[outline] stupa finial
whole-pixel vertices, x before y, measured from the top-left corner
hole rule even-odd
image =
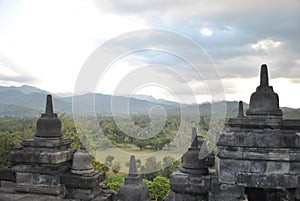
[[[52,97],[49,93],[47,96],[46,102],[46,106],[45,113],[48,114],[53,114],[53,108]]]
[[[87,150],[87,138],[84,134],[82,137],[80,149],[85,150]]]
[[[269,80],[268,73],[268,69],[266,64],[262,64],[261,68],[260,77],[260,86],[269,86]]]
[[[238,112],[238,117],[244,117],[244,115],[243,102],[241,101],[239,101]]]
[[[192,140],[191,147],[198,147],[199,146],[198,141],[197,133],[197,129],[198,128],[194,127],[192,129]]]
[[[130,156],[129,170],[129,174],[128,176],[130,177],[134,177],[138,175],[136,164],[135,156],[133,155]]]

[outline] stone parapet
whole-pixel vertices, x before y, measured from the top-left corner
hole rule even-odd
[[[105,172],[103,172],[95,171],[94,173],[85,175],[78,175],[67,172],[62,175],[60,179],[62,184],[63,184],[68,188],[77,188],[88,189],[92,189],[99,185],[99,183],[103,181],[105,178]]]
[[[200,195],[204,196],[207,195],[211,188],[211,179],[212,179],[210,175],[204,176],[192,176],[188,174],[183,173],[179,171],[176,171],[171,175],[170,176],[171,190],[177,194],[177,193],[186,194]]]
[[[13,150],[10,154],[10,161],[15,164],[51,164],[55,165],[56,164],[60,164],[71,160],[73,156],[75,150],[70,148],[66,149],[55,149],[35,148],[31,148],[27,147],[21,149]]]

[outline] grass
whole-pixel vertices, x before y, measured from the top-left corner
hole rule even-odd
[[[139,159],[141,160],[142,164],[144,164],[146,159],[152,156],[156,157],[157,161],[162,161],[163,158],[170,155],[179,160],[182,154],[183,153],[173,153],[170,151],[166,149],[156,151],[152,149],[146,149],[140,150],[140,148],[129,145],[123,144],[119,144],[118,146],[105,149],[98,149],[96,152],[96,159],[102,163],[104,163],[107,156],[110,155],[115,157],[113,161],[113,162],[117,162],[117,161],[121,163],[121,169],[119,174],[127,174],[128,172],[128,168],[125,164],[129,162],[130,156],[131,155],[135,155],[136,160]],[[110,169],[108,173],[109,174],[113,174]]]

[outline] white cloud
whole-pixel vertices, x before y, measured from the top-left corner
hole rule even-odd
[[[279,41],[275,41],[271,39],[263,39],[265,40],[261,40],[256,43],[252,44],[251,45],[252,48],[256,50],[264,50],[266,51],[273,48],[277,48],[281,46],[282,44],[283,43]]]
[[[213,32],[211,29],[207,28],[201,28],[200,31],[201,34],[205,36],[210,36],[214,33]]]
[[[36,1],[25,1],[18,9],[18,15],[4,31],[0,37],[0,53],[4,54],[11,58],[23,68],[30,72],[39,79],[38,87],[54,92],[63,92],[72,91],[78,74],[82,65],[90,54],[103,42],[120,34],[139,29],[147,28],[140,20],[132,20],[119,16],[107,13],[99,12],[99,9],[95,6],[93,1],[89,0],[84,1],[78,0],[56,1]]]
[[[4,76],[11,77],[16,77],[21,76],[21,74],[15,71],[11,68],[7,66],[5,66],[0,60],[0,77]]]

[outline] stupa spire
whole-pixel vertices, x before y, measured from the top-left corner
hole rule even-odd
[[[241,101],[239,101],[238,112],[238,117],[244,117],[244,115],[243,102]]]
[[[266,64],[262,64],[261,68],[260,77],[260,86],[269,86],[269,80],[268,73],[268,69]]]
[[[46,106],[45,113],[48,114],[53,114],[53,110],[52,97],[49,93],[47,96],[46,102]]]
[[[194,127],[192,129],[192,142],[191,140],[192,144],[191,142],[191,147],[198,147],[199,146],[198,142],[197,133],[197,129],[198,128]]]
[[[87,150],[87,138],[84,134],[82,137],[80,148],[82,150]]]
[[[131,155],[130,158],[129,168],[129,172],[128,176],[130,177],[139,175],[138,174],[136,164],[135,156],[133,155]]]

